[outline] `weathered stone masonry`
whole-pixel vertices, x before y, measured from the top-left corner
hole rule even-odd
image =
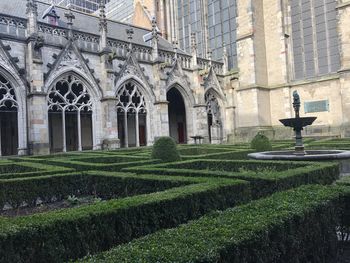
[[[103,4],[98,17],[48,5],[35,0],[1,0],[0,5],[0,124],[1,154],[45,154],[51,152],[92,149],[114,149],[120,147],[151,145],[157,137],[170,135],[179,143],[193,143],[192,136],[203,136],[206,142],[215,143],[250,140],[258,131],[262,131],[272,138],[290,138],[292,131],[279,125],[278,119],[290,117],[292,113],[291,102],[292,92],[297,89],[302,99],[301,115],[318,117],[316,123],[304,131],[306,135],[319,136],[350,136],[350,0],[309,0],[304,2],[312,8],[306,8],[301,0],[237,0],[237,70],[228,69],[227,54],[225,50],[222,62],[205,59],[197,57],[196,35],[192,35],[191,55],[179,50],[176,41],[171,44],[158,35],[155,20],[152,31],[127,25],[106,19]],[[336,40],[333,30],[325,30],[326,41],[315,35],[320,29],[317,12],[330,19],[336,19]],[[306,24],[304,12],[312,16],[309,29]],[[328,71],[322,66],[325,62],[322,51],[328,56]],[[150,35],[150,41],[144,42],[143,37],[146,33]],[[308,37],[312,34],[314,43],[308,45]],[[297,45],[304,45],[299,58],[297,53],[301,50]],[[303,39],[298,41],[296,32],[302,35]],[[330,54],[338,49],[338,57]],[[295,28],[296,22],[300,27],[300,32]]]
[[[216,62],[195,57],[197,43],[193,42],[193,56],[177,49],[177,45],[169,43],[158,35],[155,20],[151,31],[107,20],[105,16],[104,5],[100,6],[100,18],[49,5],[33,0],[21,0],[13,4],[8,1],[0,1],[0,30],[1,34],[0,57],[0,99],[7,103],[0,105],[1,131],[5,132],[1,137],[1,145],[10,151],[1,150],[3,155],[16,154],[46,154],[50,152],[123,147],[151,145],[158,136],[170,135],[180,143],[192,143],[191,136],[203,136],[207,142],[219,143],[226,140],[225,119],[226,96],[222,86],[225,63]],[[11,122],[11,129],[17,133],[13,134],[4,128],[12,116],[16,116],[17,120]],[[151,33],[151,40],[145,43],[142,38],[147,33]],[[215,121],[208,126],[208,119]]]

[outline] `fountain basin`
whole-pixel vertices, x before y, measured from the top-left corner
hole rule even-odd
[[[318,117],[300,117],[298,118],[294,118],[282,119],[278,120],[285,126],[294,128],[294,130],[302,130],[303,128],[304,127],[312,124],[317,118]]]
[[[278,151],[260,152],[248,154],[249,158],[261,160],[297,160],[304,161],[327,160],[333,160],[346,159],[350,159],[350,151],[340,150],[310,150],[304,152],[306,153],[302,155],[298,154],[295,154],[295,151]]]

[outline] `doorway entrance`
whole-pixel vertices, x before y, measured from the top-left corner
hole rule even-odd
[[[187,138],[186,115],[186,111],[185,107],[184,100],[180,92],[174,87],[167,92],[167,100],[169,103],[168,107],[169,127],[170,137],[172,137],[177,143],[182,144],[187,143]]]

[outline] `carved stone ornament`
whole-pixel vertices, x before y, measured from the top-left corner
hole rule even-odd
[[[139,88],[137,84],[131,81],[129,81],[120,87],[117,92],[116,99],[117,97],[117,102],[116,104],[118,112],[144,113],[146,113],[146,106],[145,99]]]
[[[69,75],[62,78],[54,84],[48,94],[48,109],[54,111],[92,111],[92,103],[91,98],[88,92],[86,87],[79,78],[73,75]]]
[[[12,86],[9,81],[0,74],[0,111],[2,110],[6,110],[17,109],[18,107],[17,100],[15,94],[14,88]]]
[[[168,75],[167,82],[166,80],[167,85],[172,84],[170,83],[176,82],[180,83],[182,86],[187,87],[191,87],[190,83],[187,78],[183,71],[180,63],[176,57],[173,64],[173,65],[170,71],[166,73]]]
[[[80,61],[77,56],[72,49],[68,49],[62,58],[59,65],[58,65],[57,69],[61,69],[63,67],[74,67],[80,69],[82,69],[82,66]]]
[[[212,88],[218,92],[224,99],[225,95],[223,91],[219,81],[213,68],[212,66],[209,70],[209,72],[206,78],[204,78],[204,88],[207,89]]]
[[[129,54],[126,60],[122,66],[120,72],[116,73],[115,84],[117,84],[120,80],[135,77],[135,76],[140,79],[150,88],[152,87],[149,84],[148,77],[146,77],[144,73],[133,54],[134,53],[129,53]]]

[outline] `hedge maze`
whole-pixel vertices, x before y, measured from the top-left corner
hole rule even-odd
[[[0,262],[128,262],[132,263],[181,262],[331,262],[339,253],[336,229],[348,230],[350,215],[350,180],[343,178],[335,183],[339,176],[338,163],[317,162],[256,161],[246,159],[246,154],[252,151],[247,144],[237,145],[198,145],[178,147],[182,160],[178,162],[163,163],[150,157],[152,148],[61,154],[0,160],[0,203],[2,210],[0,217]],[[276,148],[290,147],[290,143],[281,141],[274,144]],[[37,211],[37,207],[46,207],[43,211]]]

